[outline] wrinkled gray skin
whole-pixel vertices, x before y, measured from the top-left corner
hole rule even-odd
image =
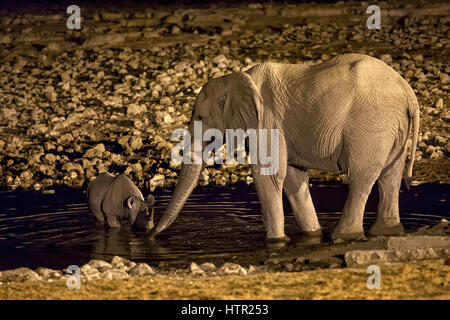
[[[110,227],[120,227],[121,223],[124,219],[128,219],[129,223],[134,227],[141,229],[151,230],[154,226],[153,221],[153,212],[154,198],[151,194],[145,199],[140,191],[129,178],[122,174],[115,176],[109,173],[103,173],[96,178],[88,187],[88,198],[89,206],[100,224],[104,224],[105,220]]]
[[[282,191],[284,190],[291,204],[300,229],[308,235],[321,235],[321,230],[309,191],[308,172],[297,169],[303,167],[327,170],[343,170],[348,174],[349,194],[340,220],[332,234],[332,239],[356,239],[364,236],[362,221],[366,202],[374,183],[378,181],[379,196],[378,217],[369,232],[374,235],[387,235],[400,233],[404,230],[399,219],[398,198],[406,156],[406,145],[411,127],[413,132],[411,158],[405,179],[408,189],[410,184],[419,126],[419,113],[417,100],[412,89],[400,75],[380,60],[360,54],[344,54],[319,65],[311,66],[292,64],[264,63],[256,66],[243,73],[236,73],[210,80],[202,89],[197,98],[189,128],[192,132],[194,120],[203,120],[203,132],[209,128],[225,129],[276,128],[280,129],[279,150],[279,170],[277,174],[266,176],[260,174],[261,164],[252,165],[252,172],[269,241],[289,241],[284,232],[284,216],[282,202]],[[167,228],[173,221],[196,185],[202,165],[182,165],[181,175],[170,204],[151,235],[155,235]]]

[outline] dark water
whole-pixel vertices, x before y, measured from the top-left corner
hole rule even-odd
[[[174,261],[179,262],[225,256],[253,251],[258,248],[263,248],[265,234],[256,193],[253,186],[243,184],[225,187],[213,186],[198,187],[191,196],[175,223],[153,242],[147,242],[144,232],[136,232],[125,226],[119,230],[98,228],[87,204],[83,191],[65,188],[57,188],[55,194],[44,194],[40,191],[15,191],[9,190],[0,192],[0,270],[24,266],[34,268],[41,266],[61,269],[73,264],[80,265],[93,258],[110,260],[115,254],[136,261],[143,261],[153,264],[163,261]],[[400,195],[401,220],[407,230],[413,230],[425,225],[435,224],[443,217],[450,217],[449,197],[450,185],[424,184],[408,190],[403,190]],[[342,184],[312,183],[311,192],[321,225],[326,230],[331,230],[338,220],[347,195],[347,186]],[[367,229],[375,219],[377,204],[377,193],[375,187],[366,206],[364,226]],[[156,201],[155,214],[158,219],[171,197],[172,189],[160,189],[155,193]],[[286,200],[286,233],[291,236],[298,232],[296,223]]]

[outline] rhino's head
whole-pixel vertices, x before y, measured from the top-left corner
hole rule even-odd
[[[136,196],[132,196],[128,197],[125,201],[124,206],[125,215],[129,217],[131,225],[136,228],[140,229],[144,229],[148,231],[154,228],[153,217],[154,219],[154,211],[153,207],[155,202],[155,198],[150,194],[143,202],[140,197]]]

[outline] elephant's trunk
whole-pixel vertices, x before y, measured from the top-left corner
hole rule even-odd
[[[164,214],[161,218],[156,227],[150,232],[150,237],[153,237],[171,225],[178,215],[184,204],[196,186],[202,169],[202,164],[183,164],[181,167],[181,172],[172,198]]]

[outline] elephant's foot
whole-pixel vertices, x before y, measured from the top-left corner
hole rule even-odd
[[[271,238],[266,238],[266,243],[286,243],[290,242],[290,238],[286,236],[281,236],[283,237]]]
[[[302,237],[322,237],[322,230],[320,227],[319,229],[312,231],[302,231],[301,234]]]
[[[153,229],[149,230],[147,230],[147,236],[146,238],[151,241],[155,240],[155,235],[156,237],[157,233],[154,227]]]
[[[296,242],[296,245],[308,245],[317,244],[321,243],[323,234],[321,229],[316,229],[318,230],[310,231],[302,231],[299,238]]]
[[[265,243],[266,241],[266,246],[270,249],[277,249],[281,248],[285,246],[290,242],[290,238],[286,236],[282,236],[284,237],[270,238],[266,238]]]
[[[354,229],[343,230],[338,227],[332,232],[331,237],[333,243],[337,243],[345,241],[354,241],[365,240],[364,231],[362,228]]]
[[[404,233],[404,229],[401,223],[389,224],[387,224],[383,222],[375,222],[372,226],[368,232],[369,235],[374,236],[387,236],[400,235]]]

